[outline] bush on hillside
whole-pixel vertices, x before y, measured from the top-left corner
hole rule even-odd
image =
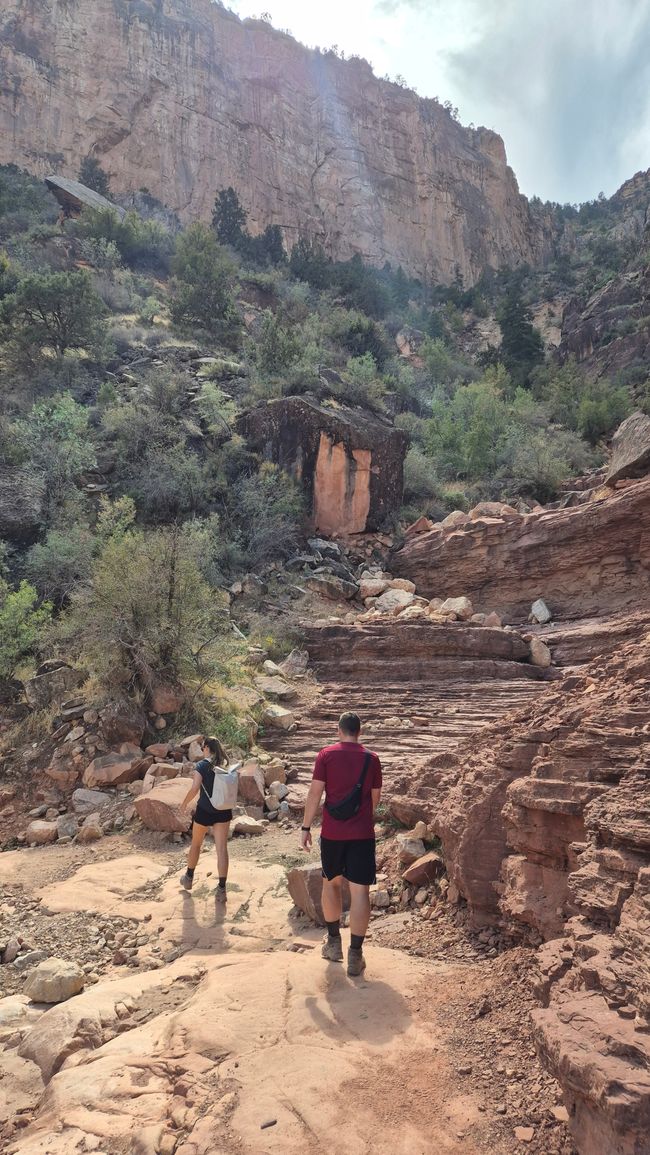
[[[234,266],[218,243],[212,230],[197,222],[178,237],[172,268],[174,278],[171,311],[172,322],[183,327],[198,327],[222,336],[234,327],[236,320],[236,311],[233,296]]]
[[[7,682],[13,677],[20,663],[37,648],[43,631],[50,619],[51,607],[46,602],[40,606],[37,591],[25,580],[14,590],[4,578],[0,577],[0,682]]]
[[[83,349],[92,355],[98,353],[102,345],[103,332],[101,323],[105,315],[105,309],[93,286],[87,271],[75,271],[49,274],[33,274],[20,281],[13,292],[4,297],[0,305],[0,335],[12,344],[20,357],[29,362],[49,351],[61,359],[69,349]]]
[[[157,677],[176,682],[194,691],[219,670],[221,644],[229,625],[223,607],[201,575],[193,557],[188,553],[182,530],[173,528],[148,531],[130,530],[121,538],[109,540],[93,564],[91,583],[74,594],[70,610],[64,616],[59,630],[69,652],[75,649],[91,672],[109,687],[139,691],[146,697]]]

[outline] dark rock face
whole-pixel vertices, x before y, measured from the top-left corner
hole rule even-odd
[[[607,484],[613,485],[621,479],[641,477],[650,471],[650,418],[640,411],[636,411],[622,423],[614,435],[612,446],[612,455],[610,467],[606,480]]]
[[[380,529],[387,517],[399,508],[403,489],[403,464],[407,446],[407,437],[385,421],[361,411],[340,407],[332,408],[305,397],[289,397],[264,404],[243,415],[238,426],[254,449],[285,470],[302,483],[307,496],[310,525],[316,531],[330,535],[336,533],[356,533]]]
[[[0,479],[0,538],[16,544],[27,545],[35,541],[38,536],[43,520],[44,485],[41,479],[33,475],[27,470],[5,468]]]

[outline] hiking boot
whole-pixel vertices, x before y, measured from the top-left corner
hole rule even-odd
[[[343,951],[341,937],[328,935],[323,944],[321,954],[324,959],[335,962],[343,961]]]
[[[217,902],[221,902],[225,903],[227,901],[227,897],[226,888],[218,886],[215,891],[215,899]]]
[[[366,962],[361,949],[354,949],[350,947],[348,951],[347,974],[351,976],[358,976],[362,974],[366,967]]]
[[[180,885],[186,890],[191,890],[193,885],[193,877],[186,872],[182,876],[180,880]]]

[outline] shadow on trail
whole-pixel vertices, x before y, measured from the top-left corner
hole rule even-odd
[[[360,978],[349,977],[341,965],[333,963],[327,967],[325,997],[329,1016],[323,1009],[322,1001],[315,995],[306,997],[305,1005],[318,1030],[333,1040],[339,1042],[345,1041],[345,1036],[373,1045],[383,1045],[405,1033],[411,1023],[412,1015],[408,1003],[401,994],[388,984],[367,974]]]

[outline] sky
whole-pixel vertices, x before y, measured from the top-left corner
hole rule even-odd
[[[637,171],[650,168],[650,0],[325,0],[226,0],[226,5],[242,17],[269,14],[274,25],[289,30],[303,43],[324,48],[337,44],[347,55],[358,54],[369,60],[378,75],[401,76],[422,95],[451,101],[464,124],[484,125],[500,133],[523,192],[553,201],[578,203],[612,193]]]

